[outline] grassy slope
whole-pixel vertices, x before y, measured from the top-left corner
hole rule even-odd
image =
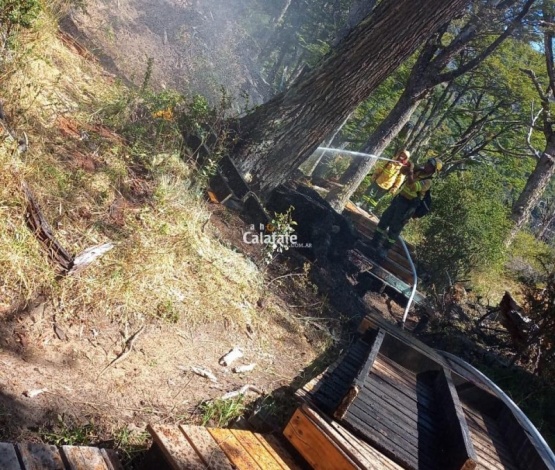
[[[215,314],[243,318],[254,316],[252,305],[260,296],[261,278],[255,266],[244,257],[204,234],[203,227],[209,216],[202,201],[186,188],[190,170],[179,157],[179,137],[169,126],[160,142],[130,146],[119,136],[100,124],[103,118],[120,118],[141,100],[103,74],[97,65],[83,58],[61,41],[52,20],[42,16],[33,32],[25,32],[9,71],[1,79],[11,128],[20,136],[25,132],[29,140],[29,151],[18,155],[15,142],[5,138],[0,148],[0,268],[3,273],[0,283],[0,312],[15,311],[40,292],[55,297],[64,315],[103,314],[122,322],[130,317],[159,316],[174,320],[186,314],[188,323],[210,321]],[[78,277],[56,281],[56,270],[25,224],[25,203],[22,191],[23,181],[30,186],[52,226],[55,237],[74,255],[89,246],[110,241],[117,247]]]

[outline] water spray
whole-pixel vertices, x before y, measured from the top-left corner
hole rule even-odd
[[[340,149],[336,149],[324,147],[319,147],[316,149],[324,152],[331,151],[329,152],[339,153],[368,158],[393,162],[397,162],[396,160],[365,153],[346,150]]]

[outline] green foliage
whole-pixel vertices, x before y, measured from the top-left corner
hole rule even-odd
[[[68,417],[62,414],[57,416],[57,422],[48,430],[42,430],[40,433],[45,442],[58,446],[67,445],[89,445],[97,441],[99,432],[93,420],[88,423],[83,425],[77,425],[72,423],[68,418]]]
[[[272,262],[276,253],[281,253],[288,250],[290,247],[288,241],[295,230],[294,227],[298,223],[293,220],[292,215],[294,208],[292,206],[284,213],[276,213],[271,221],[267,226],[269,233],[272,237],[272,241],[265,244],[264,250],[266,263]]]
[[[244,397],[241,395],[235,399],[223,400],[219,399],[205,402],[200,405],[201,417],[201,421],[203,426],[210,424],[216,427],[227,427],[231,422],[239,417],[244,413],[245,409]]]
[[[504,242],[509,226],[507,209],[503,202],[503,188],[502,181],[492,167],[482,165],[460,175],[450,175],[446,180],[436,181],[432,190],[433,198],[433,208],[431,214],[423,220],[423,239],[419,247],[420,257],[436,286],[441,287],[474,271],[501,269],[504,261]]]
[[[40,0],[0,0],[0,23],[1,27],[8,36],[15,26],[30,27],[41,11],[41,4]]]
[[[144,93],[147,89],[149,85],[151,80],[154,62],[154,58],[150,57],[147,60],[147,67],[145,73],[145,74],[141,88],[141,93]]]

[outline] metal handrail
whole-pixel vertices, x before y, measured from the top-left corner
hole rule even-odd
[[[436,350],[450,361],[454,362],[476,377],[492,389],[503,402],[511,411],[515,417],[524,428],[527,435],[531,437],[535,447],[541,446],[544,451],[541,457],[544,461],[551,468],[555,468],[555,455],[545,440],[536,427],[527,416],[502,389],[498,386],[488,377],[475,367],[457,356],[442,350]],[[548,462],[545,461],[544,456],[549,458]]]
[[[404,250],[412,271],[413,278],[413,282],[412,291],[408,300],[403,316],[401,324],[404,325],[406,320],[414,298],[416,292],[418,279],[416,269],[411,257],[408,249],[403,239],[400,236],[399,239]]]

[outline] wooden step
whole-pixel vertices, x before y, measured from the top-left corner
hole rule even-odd
[[[82,446],[63,446],[59,448],[53,445],[37,443],[18,443],[14,445],[7,443],[0,443],[0,469],[5,470],[124,470],[114,450]]]
[[[174,470],[196,469],[231,470],[277,470],[300,469],[298,458],[286,450],[284,446],[271,436],[265,436],[245,430],[210,428],[191,426],[148,425],[147,429],[153,438],[154,443],[145,459],[147,463],[145,469],[152,468],[156,463],[158,455]]]

